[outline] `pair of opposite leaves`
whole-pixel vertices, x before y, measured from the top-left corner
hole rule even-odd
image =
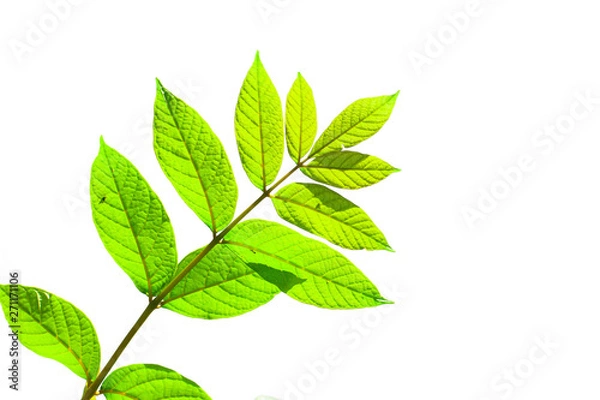
[[[222,232],[233,220],[237,199],[237,188],[231,167],[220,141],[198,113],[172,94],[158,82],[155,106],[155,151],[161,167],[184,201],[212,231],[227,233],[164,299],[163,306],[186,316],[211,319],[239,315],[266,303],[281,291],[302,302],[331,309],[368,307],[386,303],[374,285],[346,258],[326,245],[273,222],[250,219]],[[363,210],[323,185],[291,183],[274,194],[266,187],[275,181],[282,163],[284,146],[283,119],[280,99],[257,54],[240,92],[235,117],[236,136],[242,164],[251,182],[271,198],[278,214],[286,221],[348,249],[390,249],[383,235]],[[101,140],[101,148],[92,168],[91,193],[94,222],[109,253],[133,281],[138,289],[153,298],[203,250],[192,252],[178,264],[173,229],[160,200],[134,166],[124,157]],[[372,185],[398,170],[376,157],[344,150],[374,135],[389,118],[398,94],[358,100],[345,109],[314,143],[317,131],[316,109],[311,89],[300,73],[287,96],[285,131],[288,152],[299,170],[314,180],[340,188],[356,189]],[[68,302],[39,289],[20,287],[20,304],[25,315],[23,344],[40,354],[58,360],[89,382],[97,375],[100,363],[99,345],[93,326],[84,314]],[[163,367],[154,365],[132,365],[113,372],[103,383],[102,390],[108,397],[118,392],[135,395],[136,387],[146,393],[157,391],[144,383],[164,379],[179,381],[169,396],[195,393],[193,398],[208,398],[196,384]],[[6,314],[9,301],[9,287],[3,285],[0,295]],[[154,394],[167,398],[164,392]]]

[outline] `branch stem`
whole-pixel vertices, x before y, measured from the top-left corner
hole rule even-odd
[[[83,394],[82,400],[89,400],[97,394],[99,387],[133,338],[149,317],[155,310],[161,307],[163,301],[166,297],[209,252],[240,222],[281,184],[300,168],[304,165],[302,162],[295,166],[280,179],[269,188],[263,191],[263,193],[221,232],[213,236],[212,240],[157,296],[152,299],[117,348],[105,366]]]

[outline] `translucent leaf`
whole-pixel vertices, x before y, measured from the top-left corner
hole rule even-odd
[[[335,244],[348,249],[391,250],[383,234],[364,211],[359,207],[337,193],[321,185],[315,184],[293,183],[283,188],[271,197],[276,210],[281,218],[307,231],[320,236]]]
[[[360,99],[348,106],[345,110],[340,113],[318,139],[314,146],[310,156],[312,157],[354,146],[372,136],[381,129],[390,116],[396,101],[399,92],[392,95]]]
[[[230,247],[249,263],[263,264],[273,268],[288,272],[303,280],[286,292],[289,296],[303,303],[331,309],[349,309],[375,306],[391,303],[383,298],[372,282],[344,256],[321,242],[307,238],[291,229],[276,223],[262,220],[249,220],[238,225],[227,234],[223,242],[225,246]]]
[[[97,377],[100,364],[100,345],[93,325],[83,312],[70,303],[57,296],[37,288],[20,285],[0,285],[0,299],[6,319],[10,325],[17,325],[18,339],[23,345],[37,354],[60,362],[80,377],[90,382]]]
[[[93,219],[101,239],[107,250],[116,262],[128,275],[140,291],[151,296],[156,295],[169,281],[177,265],[177,256],[173,228],[160,200],[132,163],[101,140],[100,151],[92,166],[90,191]]]
[[[340,151],[326,154],[316,158],[300,170],[307,176],[316,181],[340,188],[347,189],[358,189],[370,186],[381,181],[393,173],[401,171],[377,157],[350,151]]]
[[[209,400],[211,399],[197,384],[174,371],[158,365],[150,364],[134,364],[116,370],[109,375],[103,383],[100,392],[105,395],[108,400],[128,400],[132,399],[141,400]]]
[[[226,246],[218,245],[209,252],[204,257],[169,294],[165,300],[163,307],[188,317],[210,319],[233,317],[243,314],[269,302],[280,291],[277,287],[265,280],[239,256]],[[203,249],[198,249],[184,258],[180,264],[179,270],[184,269]]]
[[[253,64],[249,71],[242,86],[235,111],[235,130],[238,147],[243,167],[252,183],[258,188],[262,190],[275,180],[281,165],[283,156],[283,121],[281,103],[279,96],[272,82],[263,66],[257,53]]]
[[[313,144],[317,131],[317,118],[315,101],[312,90],[300,73],[299,74],[288,94],[286,104],[286,135],[288,152],[293,160],[298,163],[302,157],[308,153]]]
[[[237,187],[230,163],[221,143],[206,121],[193,109],[166,89],[157,80],[157,92],[154,110],[154,149],[162,169],[183,200],[212,231],[216,232],[226,227],[234,216],[238,193]]]

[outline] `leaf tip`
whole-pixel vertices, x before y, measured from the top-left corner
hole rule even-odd
[[[392,173],[397,173],[403,171],[399,168],[395,168],[395,166],[392,170]]]
[[[391,247],[392,246],[386,245],[387,246],[383,249],[389,252],[393,253],[397,252]]]
[[[395,302],[391,300],[388,300],[384,298],[379,298],[381,299],[377,299],[377,301],[379,304],[380,305],[391,305],[395,304]]]

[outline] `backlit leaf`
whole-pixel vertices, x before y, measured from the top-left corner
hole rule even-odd
[[[354,146],[372,136],[381,129],[390,116],[396,101],[399,92],[392,95],[366,98],[355,101],[339,114],[318,139],[313,148],[310,155],[312,157]]]
[[[290,273],[303,280],[287,291],[287,295],[303,303],[331,309],[348,309],[377,306],[391,303],[384,299],[371,281],[353,264],[341,254],[321,242],[305,237],[291,229],[276,223],[262,220],[248,220],[235,227],[226,236],[223,243],[238,253],[246,262],[261,264]]]
[[[284,187],[271,197],[277,212],[281,218],[307,231],[320,236],[335,244],[348,249],[391,250],[383,234],[364,211],[353,203],[332,190],[317,184],[293,183]]]
[[[156,295],[168,283],[177,264],[177,255],[172,225],[160,200],[132,163],[101,140],[100,151],[92,166],[90,190],[93,219],[101,239],[107,250],[116,262],[128,275],[140,291],[151,296]]]
[[[67,301],[59,297],[40,289],[21,285],[0,285],[0,302],[9,325],[18,325],[18,339],[23,345],[37,354],[60,362],[80,377],[90,382],[97,376],[100,365],[100,345],[93,325],[83,312]]]
[[[317,132],[317,118],[315,101],[312,90],[300,72],[288,94],[286,104],[286,135],[288,151],[291,157],[295,162],[299,162],[301,158],[307,154],[312,146]]]
[[[158,365],[150,364],[134,364],[116,370],[109,375],[103,383],[100,392],[105,395],[108,400],[128,400],[132,399],[141,400],[210,400],[210,398],[197,384],[174,371]]]
[[[357,189],[366,187],[379,182],[395,172],[401,171],[377,157],[350,151],[339,151],[332,152],[316,158],[300,169],[305,175],[317,181],[333,186],[346,189]]]
[[[183,200],[212,231],[216,232],[226,227],[234,216],[238,192],[231,166],[221,142],[204,119],[193,109],[166,89],[157,80],[157,92],[154,110],[154,146],[159,164]]]
[[[238,147],[243,167],[252,183],[258,188],[262,190],[275,180],[281,165],[283,156],[283,142],[284,138],[282,110],[280,98],[257,53],[253,64],[248,72],[240,92],[235,113],[235,130]]]

